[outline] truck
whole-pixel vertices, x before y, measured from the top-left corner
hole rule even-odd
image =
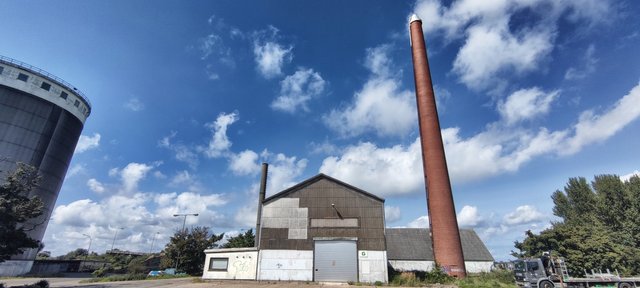
[[[607,269],[606,272],[592,270],[590,274],[585,270],[585,276],[581,278],[570,277],[567,270],[565,260],[559,257],[552,257],[546,254],[539,258],[535,258],[521,259],[514,261],[514,276],[518,287],[536,288],[550,288],[554,287],[571,288],[601,287],[622,288],[635,288],[640,287],[640,277],[631,278],[627,277],[621,277],[617,271],[613,273]]]

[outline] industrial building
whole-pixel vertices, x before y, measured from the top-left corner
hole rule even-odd
[[[388,264],[397,270],[430,270],[434,260],[430,237],[427,229],[395,228],[385,228],[384,209],[384,199],[324,174],[320,174],[261,201],[260,224],[256,232],[257,248],[210,249],[205,251],[206,255],[203,279],[231,279],[336,282],[388,282]],[[493,263],[493,259],[482,242],[472,230],[461,230],[463,245],[471,257],[467,266],[470,272],[488,271]]]
[[[83,94],[65,81],[38,68],[10,58],[0,56],[0,169],[3,180],[7,172],[13,171],[19,161],[36,167],[41,179],[38,186],[29,196],[37,196],[43,201],[45,210],[42,216],[37,219],[32,219],[22,225],[35,227],[27,234],[33,239],[42,240],[44,234],[78,140],[85,122],[91,111],[91,105]],[[22,254],[16,255],[10,260],[0,263],[0,276],[12,276],[24,274],[30,271],[38,249],[31,249]]]

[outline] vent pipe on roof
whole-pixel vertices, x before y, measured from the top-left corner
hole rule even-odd
[[[262,170],[260,186],[259,195],[259,199],[257,211],[257,216],[255,236],[254,246],[259,249],[260,245],[261,223],[262,205],[265,199],[267,180],[268,167],[268,163],[262,163]]]

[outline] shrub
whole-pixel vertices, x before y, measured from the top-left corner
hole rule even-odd
[[[96,277],[100,278],[105,276],[107,271],[108,270],[104,267],[98,269],[93,272],[92,273],[93,276]]]
[[[485,288],[505,287],[503,288],[512,287],[516,287],[514,278],[511,271],[505,270],[499,270],[487,273],[471,274],[464,279],[459,280],[455,283],[461,288]]]

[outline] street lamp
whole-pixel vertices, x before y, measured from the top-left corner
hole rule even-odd
[[[153,237],[152,240],[151,247],[149,251],[149,254],[151,254],[153,249],[154,243],[156,238],[159,233],[160,232],[156,232]]]
[[[118,232],[118,230],[122,230],[125,228],[121,227],[117,227],[115,232],[111,248],[112,253],[113,251],[115,242]]]
[[[87,251],[87,255],[85,255],[85,261],[86,261],[89,254],[90,254],[90,250],[92,242],[92,237],[90,235],[86,234],[81,234],[87,237],[89,237],[90,240],[89,245]]]
[[[191,214],[187,213],[188,214],[175,214],[172,216],[177,217],[184,217],[183,222],[182,228],[181,232],[182,231],[185,229],[186,219],[187,216],[196,216],[200,215],[196,213]]]

